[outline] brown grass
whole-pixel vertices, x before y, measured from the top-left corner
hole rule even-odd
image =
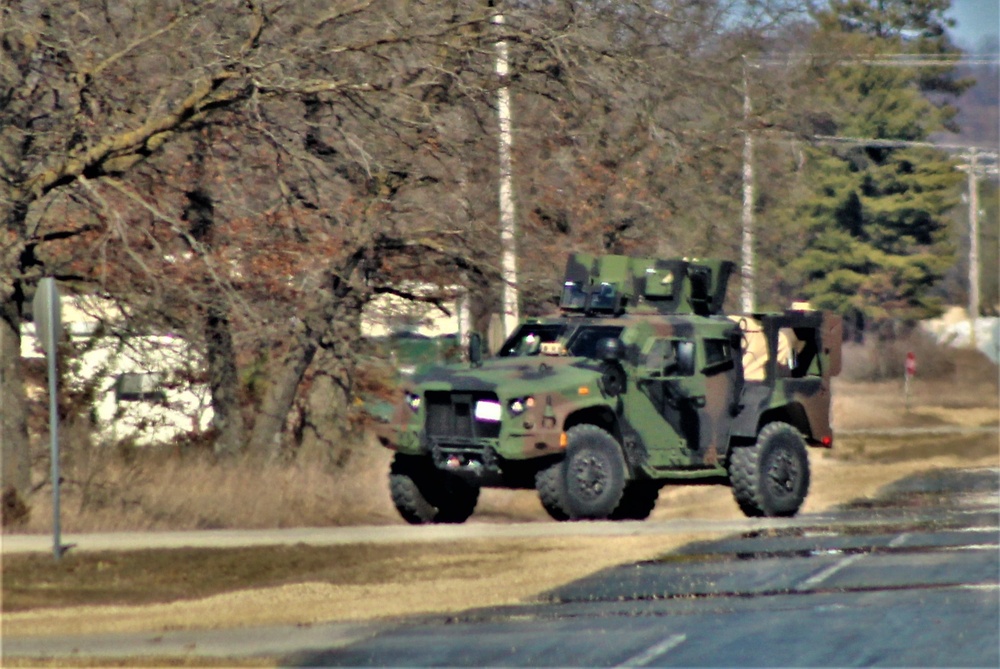
[[[67,475],[61,490],[61,512],[63,532],[182,530],[236,528],[272,528],[396,523],[397,516],[387,495],[386,479],[390,454],[382,448],[354,449],[339,468],[304,462],[290,464],[235,460],[219,461],[204,453],[175,454],[140,452],[124,457],[110,451],[82,471],[78,468]],[[51,529],[51,487],[47,487],[31,499],[32,512],[28,525],[13,529],[20,532],[45,532]]]
[[[401,523],[388,495],[387,474],[392,453],[369,440],[345,448],[336,465],[305,460],[290,464],[233,460],[217,461],[205,452],[158,451],[154,449],[90,449],[86,454],[71,451],[64,466],[61,512],[62,532],[268,528]],[[844,432],[832,454],[815,453],[816,458],[855,459],[876,450],[901,460],[919,459],[918,439],[899,446],[872,442],[877,438],[846,436],[850,431],[864,428],[957,426],[996,426],[1000,412],[997,367],[976,352],[950,350],[933,354],[945,359],[929,366],[943,371],[932,379],[919,370],[906,398],[902,379],[856,382],[842,376],[834,381],[833,419],[835,428]],[[484,490],[474,520],[489,522],[548,521],[533,491]],[[43,485],[28,501],[32,511],[26,523],[4,531],[39,533],[51,532],[51,488]],[[665,490],[662,497],[678,503],[695,493],[682,488]],[[979,438],[975,452],[981,455],[995,445],[996,438]],[[733,506],[725,490],[714,492],[728,511]],[[36,478],[44,479],[46,467],[42,464]],[[923,449],[929,453],[937,448],[933,442]]]

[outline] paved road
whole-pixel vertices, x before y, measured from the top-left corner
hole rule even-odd
[[[44,640],[4,639],[3,656],[128,655],[141,654],[237,657],[258,654],[282,657],[286,666],[949,666],[1000,667],[1000,593],[998,589],[1000,518],[1000,469],[932,473],[900,481],[877,499],[830,513],[773,521],[735,523],[729,538],[691,545],[655,561],[614,568],[553,591],[532,605],[469,611],[457,616],[411,619],[392,624],[338,624],[225,631],[93,636]],[[544,525],[505,530],[503,526],[482,526],[488,532],[579,532],[582,525],[607,534],[655,531],[657,523]],[[439,528],[399,528],[403,536],[415,531],[432,540]],[[477,532],[475,526],[439,530]]]
[[[926,475],[901,481],[876,502],[842,510],[843,520],[871,519],[868,526],[825,522],[793,529],[758,532],[690,546],[657,561],[614,568],[549,593],[539,605],[469,612],[450,619],[402,626],[339,648],[287,657],[291,666],[839,666],[1000,666],[1000,596],[998,592],[998,472],[992,469]]]

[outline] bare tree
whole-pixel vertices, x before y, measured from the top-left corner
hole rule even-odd
[[[42,273],[85,282],[121,300],[130,316],[181,330],[207,354],[221,449],[276,454],[289,440],[290,415],[304,385],[322,376],[332,395],[325,402],[336,424],[350,404],[362,306],[375,294],[402,291],[403,279],[464,281],[489,305],[499,272],[494,200],[480,194],[496,192],[493,42],[503,36],[512,46],[512,85],[518,110],[517,176],[527,215],[526,257],[546,256],[525,274],[533,309],[541,309],[557,273],[548,257],[577,247],[629,252],[656,240],[659,249],[694,254],[722,247],[734,232],[717,223],[733,205],[739,121],[740,45],[727,26],[785,21],[787,2],[757,3],[775,14],[737,15],[722,1],[506,3],[505,33],[498,34],[489,23],[495,9],[488,2],[319,1],[273,4],[260,0],[211,0],[201,3],[74,0],[58,3],[2,0],[0,148],[4,190],[0,197],[0,347],[4,484],[23,491],[28,484],[19,334],[26,298]],[[240,389],[239,370],[251,362],[266,369],[258,391]]]
[[[235,104],[249,95],[244,62],[256,49],[264,23],[262,13],[252,2],[160,3],[108,3],[83,0],[55,4],[6,0],[0,7],[2,26],[0,132],[0,167],[3,179],[0,208],[3,225],[0,241],[0,339],[2,418],[3,485],[23,492],[30,483],[22,375],[20,371],[20,325],[28,290],[45,268],[44,245],[51,240],[74,236],[89,228],[92,222],[52,220],[39,211],[60,197],[82,197],[82,182],[125,175],[175,137],[180,130],[217,109]],[[186,43],[186,49],[149,48],[165,41]],[[216,40],[197,39],[217,27]],[[142,85],[123,85],[130,80]]]

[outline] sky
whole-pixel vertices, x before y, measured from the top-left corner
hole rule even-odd
[[[991,36],[996,40],[1000,34],[1000,0],[952,0],[952,6],[947,15],[957,21],[957,25],[951,29],[954,41],[962,48],[967,51],[977,51],[984,37]]]

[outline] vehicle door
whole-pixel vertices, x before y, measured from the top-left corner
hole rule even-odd
[[[642,388],[670,428],[681,440],[682,461],[688,465],[716,465],[727,447],[732,415],[738,396],[739,379],[731,342],[723,338],[705,338],[692,336],[664,338],[656,341],[645,361]]]

